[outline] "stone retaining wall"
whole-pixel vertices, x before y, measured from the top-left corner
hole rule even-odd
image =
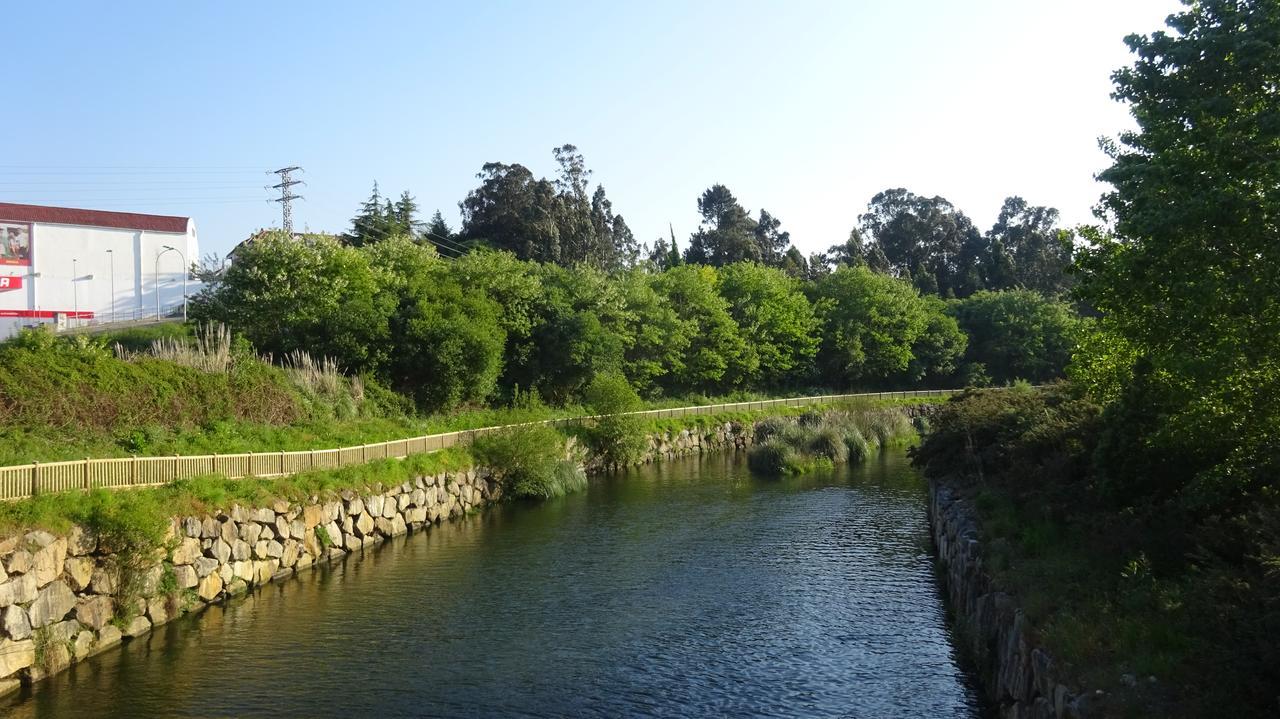
[[[995,587],[984,566],[983,549],[979,540],[976,513],[971,502],[944,481],[931,481],[929,511],[932,533],[942,571],[947,598],[958,630],[956,640],[973,660],[987,697],[996,704],[1000,717],[1010,719],[1082,719],[1095,714],[1087,710],[1091,696],[1072,692],[1062,681],[1050,655],[1036,645],[1027,619],[1012,597]]]
[[[134,574],[139,589],[129,612],[117,613],[118,585],[131,573],[118,569],[116,554],[79,526],[62,538],[39,530],[0,543],[0,694],[34,682],[181,615],[309,567],[379,543],[388,538],[451,518],[501,498],[500,486],[482,471],[476,469],[420,477],[374,495],[345,491],[335,500],[302,504],[278,501],[269,507],[236,507],[213,515],[176,518],[171,522],[166,550],[147,568]]]

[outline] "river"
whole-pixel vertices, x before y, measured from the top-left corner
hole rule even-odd
[[[976,690],[957,665],[928,547],[924,491],[901,452],[889,452],[864,466],[779,481],[752,478],[741,455],[679,460],[593,479],[589,491],[541,505],[502,505],[470,518],[388,542],[360,560],[350,558],[158,628],[151,634],[2,700],[0,714],[18,718],[51,717],[481,717],[983,717]]]

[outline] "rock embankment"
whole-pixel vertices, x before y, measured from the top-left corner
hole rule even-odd
[[[1012,597],[996,588],[985,568],[976,514],[971,502],[943,481],[930,482],[930,517],[932,533],[943,575],[947,595],[957,628],[957,640],[974,662],[987,697],[996,704],[1000,717],[1008,719],[1082,719],[1095,714],[1088,710],[1089,695],[1073,693],[1062,681],[1050,655],[1036,645],[1027,619]]]
[[[455,517],[500,498],[500,485],[484,472],[476,469],[420,477],[378,493],[343,492],[335,499],[302,503],[276,501],[269,507],[235,507],[211,515],[173,518],[165,547],[140,563],[124,559],[85,528],[75,527],[64,538],[39,530],[0,543],[0,694],[38,680],[190,611],[315,565],[379,543],[388,538]]]

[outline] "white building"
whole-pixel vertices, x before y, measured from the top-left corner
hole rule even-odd
[[[199,258],[196,231],[191,218],[16,204],[0,203],[0,339],[13,335],[20,327],[51,323],[63,328],[93,323],[134,320],[180,313],[185,296],[195,292],[196,284],[188,278],[190,264]]]

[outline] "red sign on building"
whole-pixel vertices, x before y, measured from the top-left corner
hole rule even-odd
[[[23,285],[22,276],[0,276],[0,292],[21,289]]]

